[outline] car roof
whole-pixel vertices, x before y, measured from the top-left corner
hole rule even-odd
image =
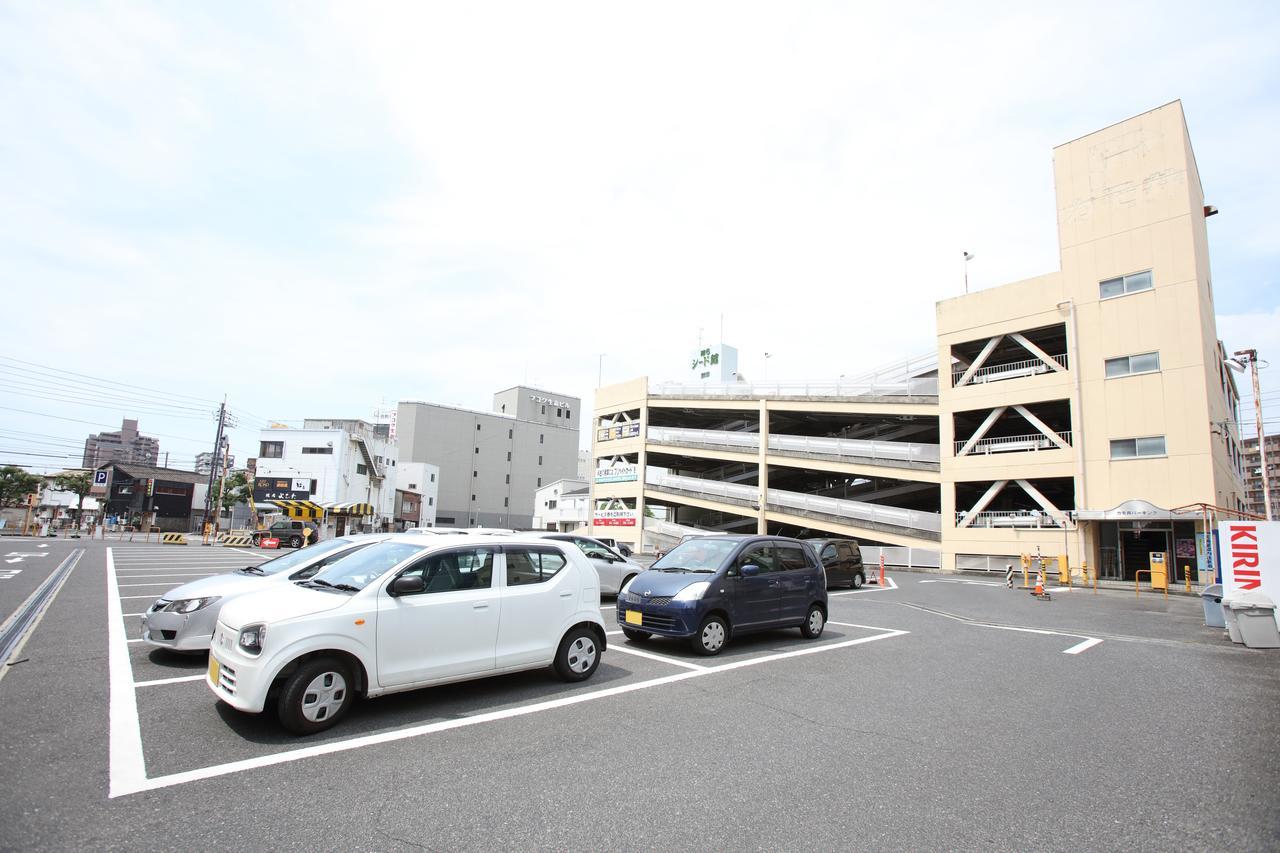
[[[536,533],[507,533],[459,531],[459,535],[441,536],[424,536],[419,533],[406,532],[386,535],[382,537],[385,541],[415,544],[433,550],[467,544],[546,544],[547,540]],[[560,543],[567,545],[572,543]]]

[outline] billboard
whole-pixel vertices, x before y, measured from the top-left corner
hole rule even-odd
[[[1248,521],[1226,521],[1219,524],[1222,561],[1221,570],[1224,596],[1239,592],[1252,591],[1261,592],[1280,602],[1280,522]]]
[[[623,463],[596,467],[595,483],[603,483],[633,482],[638,480],[638,464]]]
[[[634,509],[596,509],[593,514],[593,525],[599,527],[635,527],[637,523],[638,511]]]
[[[253,493],[254,502],[264,502],[276,500],[307,500],[311,495],[311,481],[306,478],[276,477],[267,476],[258,476],[254,478]]]
[[[635,437],[640,436],[640,424],[637,420],[633,422],[601,428],[597,430],[597,441],[604,441]]]

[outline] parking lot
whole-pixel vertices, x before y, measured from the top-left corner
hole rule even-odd
[[[712,659],[671,641],[629,644],[614,626],[611,601],[603,602],[610,646],[592,680],[568,685],[541,671],[401,694],[360,703],[342,724],[311,738],[289,736],[270,715],[245,716],[217,703],[203,682],[205,659],[152,650],[139,641],[139,614],[171,585],[261,561],[271,554],[253,549],[24,541],[6,549],[50,556],[26,558],[27,585],[81,547],[84,554],[0,684],[3,756],[10,787],[0,811],[0,844],[7,848],[95,847],[332,849],[471,848],[517,845],[521,848],[955,848],[1050,849],[1121,846],[1274,849],[1280,838],[1279,772],[1271,744],[1280,733],[1278,655],[1233,647],[1201,624],[1199,600],[1075,590],[1043,603],[991,582],[898,573],[886,587],[834,593],[822,638],[805,642],[794,629],[743,638]],[[11,613],[21,597],[0,580],[0,600]]]

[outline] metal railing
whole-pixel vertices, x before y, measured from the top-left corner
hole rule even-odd
[[[966,384],[970,385],[1026,377],[1050,372],[1052,368],[1039,358],[986,366],[975,371]],[[958,386],[965,375],[965,369],[953,370],[952,376],[953,386]],[[1053,360],[1064,368],[1068,368],[1068,358],[1066,354],[1052,355]]]
[[[968,516],[972,518],[968,526],[972,528],[1071,528],[1070,521],[1064,512],[1061,522],[1042,510],[1016,510],[1012,511],[986,511],[974,514],[963,511],[957,511],[955,520],[958,527]]]
[[[921,530],[937,533],[941,531],[940,514],[856,501],[846,500],[773,489],[769,489],[766,500],[770,505],[842,518],[855,523],[862,522],[911,530]],[[760,490],[755,486],[721,482],[664,473],[651,467],[646,474],[646,485],[655,488],[668,488],[716,497],[722,497],[758,505]]]
[[[843,457],[855,457],[911,463],[938,463],[940,445],[892,441],[863,440],[769,434],[769,450],[798,453],[809,453]],[[687,444],[755,451],[759,450],[759,434],[751,432],[707,430],[650,426],[647,433],[649,442]]]
[[[965,455],[987,454],[998,453],[1060,449],[1048,436],[1036,432],[1036,434],[984,438],[975,443]],[[1058,432],[1059,437],[1070,446],[1072,442],[1071,431]],[[955,452],[958,457],[968,441],[964,440],[957,440],[955,444]]]
[[[936,397],[938,393],[937,377],[916,377],[897,380],[806,382],[783,381],[773,382],[699,383],[663,382],[650,384],[650,395],[660,397],[703,398],[707,397],[746,398],[820,397],[843,398],[876,397]]]

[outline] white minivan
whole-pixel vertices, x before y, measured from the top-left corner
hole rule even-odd
[[[430,536],[403,533],[360,550],[305,581],[239,597],[222,609],[214,633],[206,682],[218,699],[241,711],[259,713],[273,703],[283,726],[298,734],[316,733],[338,722],[357,696],[372,697],[424,687],[549,666],[565,681],[581,681],[594,674],[606,645],[597,572],[574,544],[523,536]]]

